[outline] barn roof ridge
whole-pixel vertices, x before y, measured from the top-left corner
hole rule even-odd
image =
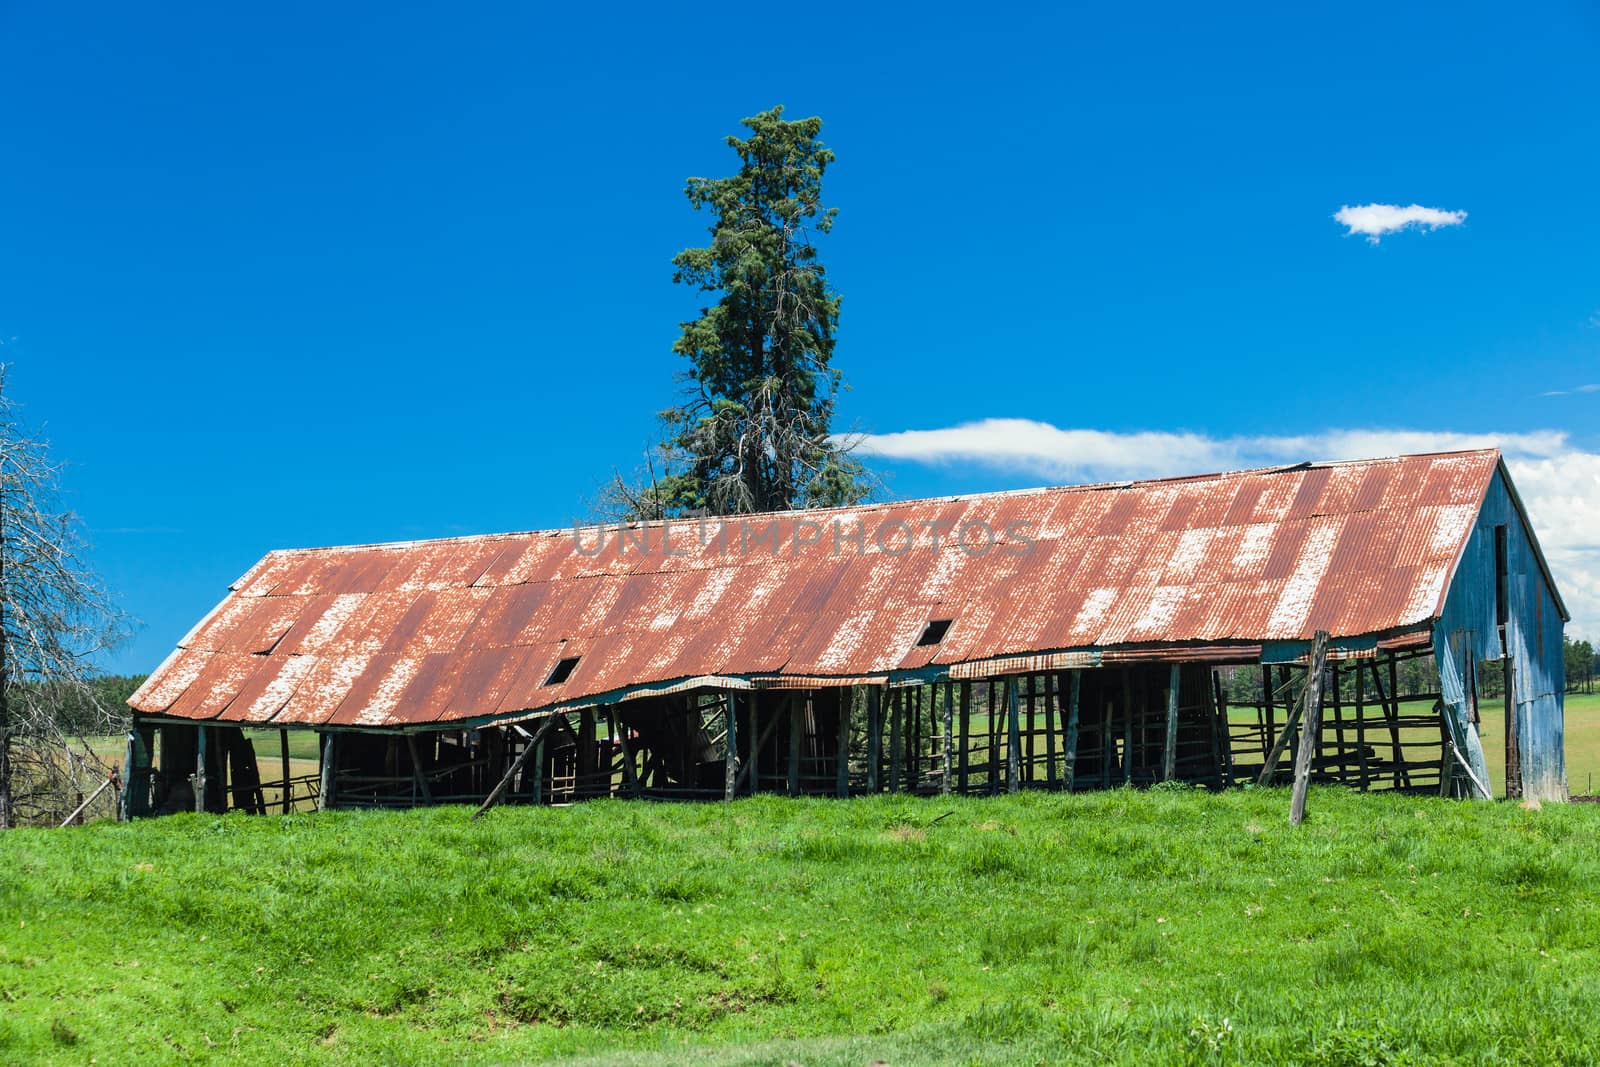
[[[1449,450],[1341,460],[1305,461],[1186,475],[1173,475],[1152,478],[1026,487],[835,506],[764,512],[705,516],[705,521],[745,521],[769,518],[792,518],[812,515],[872,512],[911,506],[959,503],[990,499],[999,500],[1057,493],[1104,492],[1344,467],[1394,463],[1405,460],[1465,456],[1492,455],[1501,460],[1499,448]],[[676,524],[697,522],[697,517],[691,516],[663,520],[601,521],[551,528],[489,532],[415,539],[316,546],[270,548],[263,557],[413,548],[501,540],[572,536],[574,528],[587,531],[603,526],[656,527],[668,522]]]

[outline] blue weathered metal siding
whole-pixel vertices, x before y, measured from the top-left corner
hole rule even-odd
[[[1481,782],[1488,782],[1487,766],[1476,729],[1469,722],[1465,678],[1474,663],[1502,658],[1496,618],[1495,527],[1503,525],[1507,528],[1508,568],[1508,618],[1505,650],[1514,659],[1514,688],[1519,724],[1518,736],[1525,797],[1543,800],[1566,800],[1567,790],[1564,761],[1564,668],[1562,642],[1566,613],[1549,579],[1540,554],[1521,509],[1510,488],[1502,465],[1490,483],[1432,634],[1448,719],[1458,745]]]

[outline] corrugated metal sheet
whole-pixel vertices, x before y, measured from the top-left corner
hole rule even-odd
[[[635,690],[661,691],[691,678],[736,678],[783,686],[798,677],[846,681],[920,670],[973,676],[1023,665],[1060,666],[1148,657],[1246,655],[1264,642],[1308,641],[1318,628],[1342,637],[1391,635],[1438,618],[1449,578],[1498,466],[1497,452],[1480,451],[1101,486],[1059,488],[730,520],[720,531],[714,520],[596,532],[561,531],[272,553],[249,571],[129,702],[142,713],[241,721],[379,727],[508,716]],[[936,618],[953,620],[941,643],[918,646],[923,627]],[[580,658],[566,682],[547,684],[558,660]]]

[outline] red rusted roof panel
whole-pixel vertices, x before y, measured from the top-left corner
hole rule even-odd
[[[1490,451],[1246,472],[1129,484],[1063,488],[646,527],[555,531],[270,554],[249,571],[130,701],[139,711],[195,718],[379,727],[505,715],[703,676],[865,677],[927,666],[1180,643],[1308,639],[1320,627],[1344,637],[1393,631],[1433,618],[1499,457]],[[938,645],[916,645],[928,621],[953,620]],[[580,657],[566,682],[546,684],[558,659]]]

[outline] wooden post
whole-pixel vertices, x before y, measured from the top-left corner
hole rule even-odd
[[[943,751],[941,784],[940,793],[948,796],[952,791],[952,781],[954,773],[954,727],[953,684],[947,680],[945,686],[942,727],[943,727]],[[934,690],[937,695],[937,682]]]
[[[323,738],[321,761],[321,778],[318,801],[318,811],[330,810],[334,806],[336,783],[335,767],[336,753],[335,744],[336,734],[328,731]]]
[[[1071,792],[1075,782],[1080,720],[1080,705],[1081,671],[1073,670],[1071,676],[1066,735],[1064,743],[1064,755],[1066,760],[1064,781],[1066,791]]]
[[[1263,691],[1261,749],[1264,761],[1268,758],[1273,740],[1276,733],[1276,721],[1271,667],[1264,663],[1261,668]]]
[[[1013,675],[1006,679],[1008,728],[1007,745],[1007,780],[1008,792],[1015,793],[1020,790],[1019,769],[1020,747],[1020,716],[1017,677]]]
[[[523,764],[542,742],[545,735],[554,723],[556,716],[552,715],[546,717],[529,742],[512,762],[498,782],[471,818],[475,820],[496,804],[509,787]]]
[[[1284,752],[1290,745],[1293,734],[1304,708],[1305,695],[1310,692],[1309,682],[1300,699],[1291,706],[1286,705],[1285,727],[1269,751],[1263,766],[1258,776],[1257,784],[1263,786],[1273,784],[1278,763]]]
[[[1224,789],[1234,782],[1234,765],[1232,755],[1232,736],[1230,715],[1225,692],[1222,687],[1219,674],[1215,671],[1208,670],[1214,695],[1222,765],[1225,775],[1223,783]]]
[[[289,751],[289,731],[285,728],[280,728],[280,762],[283,787],[282,786],[281,809],[283,814],[289,814],[292,810],[292,802],[291,771]]]
[[[1169,679],[1165,734],[1163,750],[1163,764],[1162,775],[1163,781],[1171,781],[1175,778],[1180,683],[1181,679],[1181,665],[1173,662],[1169,670]]]
[[[1000,771],[999,758],[1001,718],[997,713],[996,685],[992,679],[986,682],[988,729],[988,790],[991,795],[998,795],[1000,783]]]
[[[1505,730],[1505,786],[1507,799],[1520,799],[1523,795],[1523,786],[1520,762],[1520,739],[1517,720],[1517,704],[1515,700],[1515,669],[1511,655],[1505,655],[1502,660]]]
[[[579,713],[578,742],[576,756],[576,768],[575,795],[581,798],[593,795],[595,788],[596,765],[595,720],[593,708],[582,708]]]
[[[1354,668],[1355,680],[1355,694],[1356,740],[1359,770],[1359,790],[1364,792],[1370,788],[1370,771],[1366,740],[1365,721],[1365,672],[1358,660]]]
[[[789,734],[787,761],[787,785],[789,796],[794,797],[800,795],[800,753],[803,730],[803,702],[797,697],[791,697],[787,703]]]
[[[197,726],[196,757],[196,766],[193,778],[193,789],[195,796],[195,813],[204,813],[207,809],[207,794],[208,790],[207,773],[207,741],[209,729],[203,726]]]
[[[903,690],[897,689],[890,692],[890,759],[888,791],[894,793],[899,791],[904,762],[902,721],[904,704]]]
[[[543,804],[544,784],[545,742],[542,737],[531,743],[535,750],[534,755],[533,782],[532,795],[534,804]]]
[[[1047,786],[1054,791],[1058,782],[1056,751],[1056,729],[1057,713],[1060,702],[1059,674],[1046,673],[1043,677],[1046,754],[1047,765],[1046,772]]]
[[[841,695],[838,712],[838,734],[836,750],[836,797],[847,798],[849,794],[849,756],[850,730],[856,689],[852,686]]]
[[[726,722],[725,737],[725,765],[724,800],[731,801],[734,797],[739,763],[737,741],[737,712],[734,692],[729,690],[724,693]]]
[[[412,764],[414,781],[422,798],[424,804],[431,806],[433,802],[431,788],[423,768],[418,744],[414,734],[408,733],[405,736],[409,756]]]
[[[752,691],[747,698],[746,702],[749,714],[749,731],[747,765],[741,769],[741,774],[748,774],[750,785],[750,792],[753,796],[760,791],[759,774],[759,750],[763,737],[758,728],[758,714],[761,701],[757,693]],[[769,724],[769,732],[772,725],[776,723],[775,717]]]
[[[966,794],[969,783],[970,755],[970,708],[971,682],[963,679],[959,692],[959,728],[961,747],[958,759],[958,785],[961,793]]]
[[[1290,825],[1300,825],[1304,818],[1306,798],[1313,761],[1320,748],[1319,742],[1323,678],[1327,660],[1328,632],[1319,630],[1315,633],[1311,656],[1301,741],[1296,755],[1294,784],[1290,815]]]
[[[1124,785],[1131,784],[1134,753],[1134,722],[1131,669],[1124,668],[1122,672],[1124,703],[1124,727],[1123,760]],[[1144,716],[1141,707],[1140,722],[1142,735]]]
[[[882,709],[882,686],[872,686],[867,691],[867,790],[869,794],[875,794],[879,791],[881,783],[882,729],[881,717]]]

